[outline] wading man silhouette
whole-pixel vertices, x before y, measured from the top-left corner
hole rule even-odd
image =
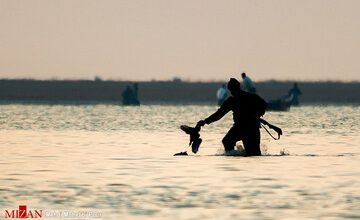
[[[261,119],[260,118],[265,112],[267,104],[261,97],[256,94],[246,92],[241,90],[239,81],[232,77],[228,82],[227,87],[231,94],[220,107],[217,111],[205,119],[198,122],[196,126],[203,126],[206,124],[210,124],[220,119],[230,111],[232,111],[234,124],[222,140],[223,145],[227,154],[234,149],[236,142],[242,140],[245,151],[247,156],[256,156],[261,155],[260,144],[260,123]]]

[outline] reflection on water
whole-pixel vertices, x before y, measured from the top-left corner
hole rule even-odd
[[[0,149],[2,153],[0,184],[0,216],[4,209],[15,209],[18,205],[27,204],[31,209],[54,210],[89,210],[103,213],[101,219],[201,219],[287,219],[290,214],[293,219],[360,218],[360,175],[359,124],[360,112],[357,106],[307,107],[294,108],[289,112],[266,112],[266,118],[283,128],[285,134],[280,141],[274,141],[262,130],[262,149],[266,156],[258,157],[222,157],[221,139],[232,122],[230,113],[224,120],[202,129],[203,143],[198,154],[185,157],[172,157],[175,152],[188,150],[188,137],[178,128],[180,124],[192,124],[216,110],[216,106],[156,106],[126,107],[109,105],[69,106],[53,105],[0,105]]]

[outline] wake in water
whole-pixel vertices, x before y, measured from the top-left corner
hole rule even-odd
[[[339,157],[350,156],[354,156],[357,154],[351,153],[331,154],[323,154],[325,155],[317,154],[290,154],[290,152],[284,148],[280,150],[278,154],[272,154],[268,153],[267,148],[264,144],[261,147],[262,153],[261,157],[262,156],[282,156],[309,157]],[[222,148],[217,150],[217,152],[214,156],[220,156],[245,157],[246,155],[245,151],[242,145],[237,145],[235,150],[233,150],[229,152],[225,152]]]
[[[218,149],[217,154],[216,152],[215,156],[246,156],[246,153],[244,147],[241,145],[236,145],[236,149],[229,152],[225,152],[224,149]],[[279,154],[272,154],[268,153],[267,148],[265,145],[262,145],[261,147],[262,155],[260,156],[290,156],[290,153],[285,149],[280,150]]]
[[[281,156],[302,157],[338,157],[351,156],[355,156],[358,154],[350,153],[330,154],[297,154],[291,153],[287,150],[284,148],[279,151],[279,153],[269,153],[266,145],[261,145],[262,158],[263,157],[277,157]],[[214,154],[209,154],[205,155],[201,154],[196,155],[194,154],[188,154],[187,151],[178,153],[178,157],[179,155],[190,156],[220,156],[241,157],[247,157],[244,147],[240,144],[235,146],[236,149],[229,152],[225,152],[223,148],[218,148],[216,153]]]

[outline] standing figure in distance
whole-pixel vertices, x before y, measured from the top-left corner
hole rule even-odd
[[[227,93],[226,84],[223,84],[222,87],[221,87],[218,89],[216,94],[217,96],[218,105],[221,106],[226,99],[228,95]]]
[[[125,89],[122,94],[122,99],[123,105],[140,105],[140,103],[138,99],[138,84],[134,82],[133,87],[132,89],[131,86],[127,85]]]
[[[302,93],[301,91],[298,87],[298,84],[296,83],[294,83],[293,88],[290,89],[288,93],[289,98],[290,97],[292,96],[292,102],[291,104],[295,106],[298,106],[299,104],[299,100],[298,96],[303,94]]]
[[[241,76],[242,77],[244,86],[246,91],[250,93],[256,93],[256,90],[252,81],[246,74],[247,73],[242,73]]]

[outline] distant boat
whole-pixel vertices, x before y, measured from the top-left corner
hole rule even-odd
[[[288,111],[290,110],[291,102],[289,102],[281,100],[273,100],[268,102],[267,110],[270,111]]]
[[[267,110],[270,111],[289,111],[291,106],[293,102],[293,97],[295,96],[289,95],[291,96],[282,97],[275,100],[270,100],[268,103]]]

